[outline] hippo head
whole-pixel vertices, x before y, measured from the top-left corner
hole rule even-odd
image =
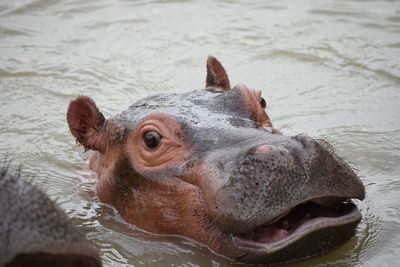
[[[89,157],[89,167],[99,175],[97,189],[100,200],[114,206],[125,220],[152,233],[181,235],[205,244],[215,252],[240,262],[263,263],[278,263],[294,261],[321,254],[334,249],[353,236],[361,215],[351,199],[364,199],[365,192],[363,185],[351,167],[338,157],[328,143],[316,140],[305,134],[293,136],[284,136],[274,129],[265,111],[266,103],[259,92],[240,84],[231,88],[226,71],[214,57],[209,57],[207,64],[206,88],[182,94],[161,94],[145,98],[114,117],[105,119],[91,98],[80,96],[72,101],[68,109],[67,118],[71,132],[84,147],[96,151]]]

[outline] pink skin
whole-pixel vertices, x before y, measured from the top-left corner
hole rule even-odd
[[[270,146],[264,145],[260,145],[262,146],[258,146],[255,150],[255,152],[259,152],[261,153],[265,152],[269,152],[273,150],[274,149]]]

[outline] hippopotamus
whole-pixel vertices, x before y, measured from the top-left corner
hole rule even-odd
[[[43,266],[82,267],[86,266],[91,267],[101,267],[102,265],[98,252],[58,206],[53,202],[41,191],[25,179],[21,177],[20,173],[13,174],[8,171],[8,166],[4,166],[0,168],[0,266],[15,267],[36,267]]]
[[[315,139],[306,134],[286,136],[274,128],[266,111],[266,102],[261,93],[242,84],[231,87],[226,71],[217,59],[211,56],[207,60],[207,72],[205,88],[180,94],[166,93],[150,96],[138,101],[119,114],[106,119],[90,97],[80,96],[70,102],[67,113],[67,120],[71,133],[86,150],[93,150],[88,159],[86,166],[98,175],[97,192],[99,200],[115,207],[124,220],[150,233],[182,236],[203,244],[216,253],[238,262],[271,264],[293,262],[330,251],[341,245],[352,237],[361,218],[361,214],[352,199],[364,200],[366,190],[353,168],[337,155],[327,142]]]

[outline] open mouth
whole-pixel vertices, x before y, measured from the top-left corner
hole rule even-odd
[[[272,252],[288,246],[305,236],[316,231],[330,227],[335,227],[361,221],[361,215],[356,206],[350,199],[342,199],[331,197],[312,199],[302,203],[267,222],[260,226],[256,227],[248,232],[240,234],[234,234],[232,241],[238,246],[246,248]]]

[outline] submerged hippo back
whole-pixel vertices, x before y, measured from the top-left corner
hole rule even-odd
[[[42,192],[19,176],[8,173],[6,168],[2,167],[0,173],[0,266],[101,266],[101,262],[98,254],[85,237],[70,221],[63,211],[59,208]]]

